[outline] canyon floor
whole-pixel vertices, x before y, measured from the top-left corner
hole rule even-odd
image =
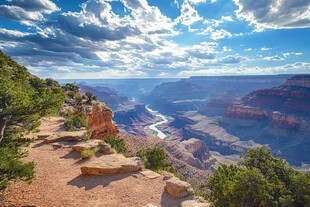
[[[54,149],[52,145],[44,144],[42,140],[36,140],[31,146],[27,148],[29,155],[24,161],[35,161],[36,165],[36,169],[35,178],[31,184],[24,183],[19,181],[13,184],[5,191],[6,201],[0,205],[5,207],[26,206],[54,207],[61,206],[82,206],[137,207],[147,206],[151,204],[155,206],[171,207],[186,206],[190,207],[197,204],[192,204],[192,197],[177,199],[168,196],[164,189],[165,183],[162,176],[152,179],[145,176],[139,172],[109,176],[97,176],[81,175],[80,167],[83,165],[84,160],[80,159],[80,155],[68,148],[64,148]],[[53,117],[43,119],[39,134],[58,132],[64,129],[62,117]],[[205,203],[197,206],[207,206]],[[30,137],[36,135],[32,134]]]

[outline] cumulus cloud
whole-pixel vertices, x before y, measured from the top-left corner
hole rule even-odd
[[[227,37],[230,38],[228,37],[232,37],[232,34],[226,30],[222,29],[218,30],[216,30],[211,32],[211,39],[216,40],[223,39]]]
[[[244,57],[239,55],[240,54],[235,54],[237,55],[230,55],[220,59],[218,62],[221,63],[227,64],[231,64],[240,63],[240,62],[245,60],[248,59]]]
[[[238,18],[247,20],[252,24],[256,26],[256,31],[262,31],[267,28],[277,29],[282,28],[305,28],[310,27],[310,0],[280,0],[259,0],[261,1],[253,0],[234,0],[235,4],[238,6],[238,10],[236,12]]]
[[[191,48],[186,50],[186,52],[191,56],[200,59],[214,59],[217,52],[216,53],[216,49],[218,45],[218,44],[214,42],[203,42],[197,45],[193,45]]]
[[[189,26],[196,22],[203,20],[203,18],[199,16],[198,11],[190,5],[189,1],[185,0],[182,5],[181,8],[181,14],[176,20],[176,22],[180,22],[182,24],[186,26]]]
[[[22,0],[8,0],[6,1],[12,5],[0,5],[0,16],[10,19],[14,21],[18,21],[24,24],[29,25],[34,25],[34,22],[40,21],[44,20],[44,14],[49,14],[53,12],[61,10],[54,3],[49,0],[34,0],[30,1]]]
[[[137,35],[140,31],[136,27],[131,24],[131,19],[128,17],[123,19],[119,17],[113,13],[112,8],[110,4],[102,0],[90,0],[82,4],[82,10],[79,12],[67,12],[59,15],[58,19],[61,29],[75,36],[84,38],[89,39],[94,41],[107,40],[117,40],[126,38],[128,36]]]
[[[48,13],[48,14],[60,10],[57,6],[56,4],[49,0],[30,0],[32,1],[26,0],[7,0],[5,1],[9,2],[14,5],[22,8],[28,11],[35,11],[39,12]]]

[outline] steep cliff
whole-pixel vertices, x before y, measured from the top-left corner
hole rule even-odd
[[[118,136],[119,132],[117,125],[113,122],[112,117],[113,119],[113,113],[111,109],[105,104],[99,101],[94,101],[89,105],[85,106],[83,109],[86,115],[88,126],[87,128],[94,131],[93,132],[91,138],[94,139],[104,139],[107,135]]]
[[[291,129],[299,130],[302,124],[302,119],[310,119],[310,75],[296,75],[289,79],[283,84],[275,88],[257,90],[242,98],[240,102],[228,108],[225,114],[225,117],[240,119],[245,119],[261,121],[265,122],[269,126],[273,128]]]
[[[113,120],[113,115],[114,117],[113,111],[109,108],[107,104],[98,100],[87,101],[83,98],[84,94],[78,90],[73,91],[70,89],[66,91],[66,97],[65,102],[62,106],[59,111],[61,114],[65,114],[69,111],[74,114],[83,113],[85,114],[86,118],[87,125],[87,129],[93,131],[91,138],[94,139],[104,139],[108,135],[119,136],[119,131],[118,127]]]
[[[139,136],[148,136],[148,134],[144,127],[149,124],[154,123],[155,116],[153,115],[146,109],[144,104],[140,104],[132,102],[126,102],[119,106],[114,112],[115,116],[114,119],[121,130],[125,130],[128,133]]]

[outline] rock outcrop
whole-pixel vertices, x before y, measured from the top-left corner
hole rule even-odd
[[[183,141],[181,143],[189,153],[191,153],[194,157],[198,159],[202,162],[206,161],[207,160],[211,157],[211,155],[207,146],[201,141],[197,139],[193,138],[191,138],[191,139]]]
[[[118,136],[119,135],[119,131],[117,125],[113,122],[112,117],[113,119],[113,113],[111,109],[105,104],[99,101],[93,101],[91,105],[86,105],[83,109],[84,113],[85,112],[88,125],[87,129],[92,130],[94,130],[92,134],[91,139],[99,139],[104,140],[104,138],[108,135],[114,136]]]
[[[50,143],[62,141],[73,141],[77,142],[83,140],[84,136],[85,138],[86,131],[84,130],[81,131],[65,132],[63,132],[55,133],[45,138],[44,141],[46,143]]]
[[[106,155],[92,159],[85,163],[85,164],[81,169],[82,174],[87,175],[100,175],[104,176],[118,174],[133,172],[135,172],[141,170],[141,166],[144,162],[139,158],[135,157],[127,158],[120,154],[109,154],[111,155]]]
[[[179,198],[183,198],[194,194],[194,191],[191,185],[190,184],[175,177],[173,177],[166,181],[166,184],[165,188],[168,194],[174,197]]]
[[[82,152],[83,150],[90,149],[95,149],[97,147],[99,152],[101,152],[105,154],[112,154],[111,150],[111,146],[110,145],[99,140],[89,140],[87,141],[79,142],[75,144],[74,143],[71,147],[73,151]]]
[[[199,169],[205,170],[209,169],[212,164],[217,161],[211,156],[211,155],[207,146],[201,141],[197,139],[193,138],[181,142],[177,141],[167,141],[159,143],[156,145],[164,149],[168,152],[175,158],[184,162],[189,165]]]

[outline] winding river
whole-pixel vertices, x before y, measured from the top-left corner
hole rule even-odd
[[[168,120],[165,116],[161,114],[157,111],[152,110],[148,105],[145,108],[151,113],[156,116],[156,117],[159,121],[151,125],[147,126],[147,128],[151,130],[156,132],[156,136],[160,138],[160,139],[164,139],[168,136],[167,135],[163,133],[160,129],[157,128],[157,126],[164,124],[168,122]]]

